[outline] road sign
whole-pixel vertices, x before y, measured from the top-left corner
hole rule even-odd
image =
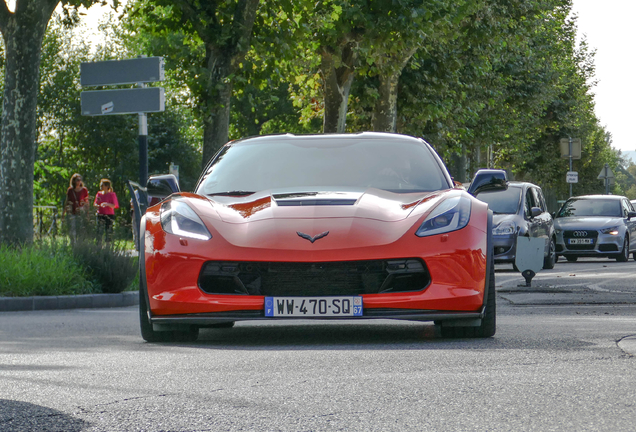
[[[165,110],[165,100],[164,89],[160,87],[147,87],[143,88],[108,90],[86,91],[81,93],[81,109],[82,115],[90,116],[99,115],[132,114],[151,112],[161,112]]]
[[[572,159],[581,159],[581,138],[572,138]],[[570,138],[563,138],[559,142],[560,146],[561,158],[569,158],[569,144]]]
[[[578,183],[578,172],[570,171],[568,171],[566,175],[566,182],[569,183]]]
[[[164,62],[162,57],[144,57],[142,58],[82,63],[80,69],[80,82],[82,86],[97,86],[127,84],[134,84],[142,82],[154,82],[164,80]]]
[[[603,167],[597,178],[603,180],[607,178],[608,179],[613,179],[616,177],[611,169],[606,163],[604,169]]]

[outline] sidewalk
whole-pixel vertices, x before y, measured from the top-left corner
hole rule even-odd
[[[61,296],[44,296],[22,297],[0,297],[0,312],[36,310],[71,309],[86,308],[108,308],[132,306],[139,304],[139,296],[138,291],[129,291],[125,292],[112,294],[96,294]]]

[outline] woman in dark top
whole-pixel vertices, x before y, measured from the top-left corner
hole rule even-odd
[[[69,187],[67,191],[65,204],[64,207],[64,214],[69,214],[71,240],[75,240],[77,236],[78,220],[78,216],[85,213],[89,207],[89,194],[87,189],[84,185],[81,175],[76,172],[71,178]]]

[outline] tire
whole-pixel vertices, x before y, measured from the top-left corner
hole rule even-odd
[[[569,262],[576,262],[578,259],[578,257],[576,256],[566,256],[566,260]]]
[[[629,238],[626,236],[624,241],[623,248],[620,255],[617,256],[616,259],[617,262],[627,262],[629,259],[629,253],[630,255],[629,248]]]
[[[556,243],[554,238],[551,238],[550,241],[549,251],[548,255],[544,259],[543,269],[553,269],[557,260],[556,251]]]
[[[492,337],[496,331],[496,301],[495,282],[494,263],[492,263],[490,267],[490,272],[489,283],[487,289],[487,300],[485,314],[479,327],[444,327],[443,322],[441,328],[441,335],[445,338],[485,338]]]

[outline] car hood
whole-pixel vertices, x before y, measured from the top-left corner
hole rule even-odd
[[[555,228],[564,230],[567,229],[600,229],[623,224],[623,219],[619,217],[609,217],[603,216],[599,217],[582,216],[578,217],[564,217],[556,218],[554,221]]]
[[[373,219],[388,222],[394,222],[406,219],[422,202],[428,202],[432,205],[438,202],[439,192],[429,193],[416,193],[398,194],[373,188],[362,191],[308,192],[287,191],[283,192],[261,192],[245,197],[233,197],[219,196],[211,197],[210,201],[219,218],[225,223],[245,223],[271,219],[311,219],[352,218]]]
[[[456,190],[428,193],[397,194],[377,189],[368,189],[363,191],[333,192],[273,192],[253,194],[247,197],[229,197],[221,196],[208,198],[190,194],[182,194],[201,217],[214,237],[219,236],[233,246],[248,248],[277,250],[288,249],[312,251],[370,247],[393,244],[411,230],[419,218],[431,210],[442,200],[465,192]]]

